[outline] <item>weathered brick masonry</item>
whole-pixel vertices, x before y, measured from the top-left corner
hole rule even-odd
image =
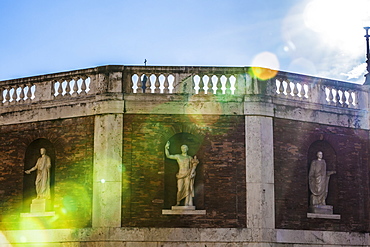
[[[48,219],[43,222],[51,228],[70,227],[85,227],[91,225],[92,177],[93,141],[93,116],[67,119],[0,126],[0,158],[1,162],[0,171],[0,193],[1,201],[0,205],[3,228],[19,228],[18,224],[20,219],[20,214],[25,208],[29,209],[29,205],[23,205],[23,200],[28,199],[23,197],[23,181],[25,176],[31,176],[24,174],[25,155],[28,147],[35,141],[42,139],[50,141],[55,151],[54,193],[53,194],[54,209],[58,214],[64,216],[57,219]]]
[[[246,222],[245,155],[245,139],[244,116],[201,116],[202,120],[196,116],[180,115],[124,115],[124,145],[123,213],[122,226],[161,227],[245,227]],[[190,145],[189,155],[196,155],[200,161],[197,171],[195,206],[199,209],[207,209],[206,215],[162,215],[162,209],[169,209],[172,204],[166,203],[165,190],[169,188],[165,183],[175,178],[175,173],[169,174],[165,167],[164,145],[171,137],[180,133],[188,133],[200,141],[200,148],[195,154]],[[171,153],[180,153],[179,149]],[[198,120],[203,121],[200,126]],[[176,162],[170,165],[177,166]],[[172,194],[176,193],[175,189]]]
[[[369,170],[368,163],[369,137],[368,131],[364,130],[304,122],[280,119],[275,118],[274,123],[275,194],[276,214],[276,228],[342,231],[348,231],[369,232]],[[340,220],[316,219],[307,218],[307,209],[309,205],[308,171],[310,163],[314,157],[314,150],[309,148],[314,146],[323,151],[328,170],[335,170],[337,173],[331,177],[327,204],[334,206],[334,213],[342,215]]]
[[[370,246],[369,107],[369,86],[355,84],[261,68],[256,70],[276,74],[274,78],[262,80],[250,72],[255,69],[246,67],[144,66],[109,65],[99,67],[4,81],[0,83],[0,246],[205,246]],[[176,184],[177,162],[165,157],[164,148],[168,140],[170,154],[181,154],[180,146],[186,143],[189,147],[188,155],[196,155],[200,162],[196,170],[194,203],[198,211],[169,210],[176,202]],[[310,190],[308,180],[309,166],[318,151],[322,151],[329,171],[337,171],[330,179],[327,204],[334,206],[334,214],[308,214]],[[52,202],[46,212],[33,212],[28,215],[31,199],[35,198],[35,172],[28,176],[23,172],[35,165],[40,149],[45,146],[52,162],[51,175]]]

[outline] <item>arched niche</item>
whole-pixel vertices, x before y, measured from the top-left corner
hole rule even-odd
[[[32,143],[30,143],[26,150],[24,162],[24,171],[28,170],[35,166],[38,158],[41,156],[40,151],[41,147],[46,149],[46,154],[50,157],[51,161],[50,176],[50,183],[51,203],[53,201],[54,195],[55,173],[55,152],[54,145],[47,139],[42,138],[34,140]],[[30,205],[33,199],[35,199],[37,195],[36,194],[35,180],[36,178],[37,170],[32,172],[29,174],[24,174],[23,185],[23,212],[30,212]],[[46,208],[49,210],[53,210],[50,208]],[[50,207],[54,204],[48,205]]]
[[[323,154],[323,158],[326,162],[326,166],[327,171],[337,171],[337,155],[334,149],[329,142],[323,140],[319,140],[312,143],[309,148],[307,158],[308,162],[307,179],[307,186],[308,184],[308,175],[310,167],[312,161],[317,159],[317,152],[321,151]],[[329,185],[327,198],[326,203],[329,205],[337,205],[337,197],[338,193],[337,188],[337,175],[331,175]],[[309,198],[311,193],[308,187],[308,205],[310,201]]]
[[[194,197],[194,205],[198,209],[204,208],[204,174],[202,161],[198,152],[201,144],[201,140],[196,136],[192,134],[186,132],[182,132],[174,135],[167,141],[170,141],[170,146],[169,150],[170,154],[181,154],[181,145],[187,145],[189,149],[187,154],[193,157],[196,155],[200,162],[199,163],[196,170],[196,175],[194,183],[195,196]],[[176,175],[178,171],[178,165],[176,160],[168,159],[164,154],[164,168],[165,172],[164,183],[164,208],[169,209],[176,204],[177,186],[177,182]]]

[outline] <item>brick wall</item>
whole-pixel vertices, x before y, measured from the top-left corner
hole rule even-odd
[[[208,116],[160,115],[124,115],[124,156],[122,226],[159,227],[245,227],[246,223],[245,188],[245,139],[244,116]],[[199,142],[199,150],[195,151],[189,145],[189,155],[196,154],[200,162],[197,168],[197,173],[195,205],[198,209],[206,209],[206,215],[162,215],[162,209],[170,209],[170,204],[165,196],[169,197],[168,186],[164,183],[171,180],[174,175],[165,169],[165,162],[164,147],[166,142],[178,133],[187,133]],[[181,153],[176,151],[170,154]],[[177,191],[173,190],[172,194]]]
[[[91,225],[92,180],[93,152],[93,134],[94,128],[93,121],[93,117],[78,118],[10,125],[0,126],[0,160],[1,164],[0,169],[0,192],[1,204],[0,202],[2,228],[12,228],[27,227],[29,224],[24,222],[25,219],[20,218],[20,213],[25,211],[30,206],[22,204],[28,200],[24,198],[23,189],[23,185],[30,175],[24,175],[25,165],[25,156],[27,149],[37,140],[44,139],[50,142],[55,153],[55,157],[53,172],[53,197],[54,209],[60,217],[51,219],[47,217],[38,223],[43,224],[50,228],[71,227],[82,227]],[[30,185],[34,187],[34,183]]]
[[[364,130],[337,127],[326,125],[279,119],[274,119],[274,150],[275,172],[275,186],[276,228],[343,231],[369,231],[369,176],[368,155],[369,141],[368,132]],[[315,149],[322,149],[328,170],[336,170],[336,174],[331,177],[327,204],[334,206],[334,213],[342,215],[340,220],[318,219],[307,219],[309,200],[308,173],[310,163],[314,157]]]

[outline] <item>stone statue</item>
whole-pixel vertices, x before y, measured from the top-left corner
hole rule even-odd
[[[30,169],[25,171],[26,174],[30,174],[33,171],[37,170],[37,174],[35,182],[37,197],[37,199],[50,199],[50,173],[51,161],[50,157],[46,154],[46,149],[41,147],[40,151],[41,155],[38,159],[35,166],[34,167]]]
[[[169,152],[170,142],[167,142],[165,146],[165,153],[167,158],[176,160],[179,167],[179,171],[176,175],[177,181],[177,202],[176,206],[179,206],[181,201],[185,198],[185,206],[193,206],[194,188],[194,180],[196,173],[195,171],[198,164],[199,164],[199,160],[195,156],[193,158],[187,154],[188,149],[188,145],[182,145],[181,148],[182,154],[177,154],[171,155]]]
[[[311,193],[310,202],[310,206],[322,206],[326,205],[326,200],[328,192],[328,188],[330,175],[337,173],[334,171],[326,171],[326,163],[323,158],[323,154],[320,150],[317,154],[317,160],[313,160],[310,167],[309,176],[309,185]]]

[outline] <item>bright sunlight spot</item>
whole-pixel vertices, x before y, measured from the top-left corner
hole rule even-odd
[[[304,13],[304,21],[306,26],[312,30],[320,34],[323,42],[338,47],[347,52],[351,51],[356,44],[354,44],[355,40],[363,41],[357,38],[364,35],[363,26],[369,25],[368,21],[370,21],[370,1],[366,0],[358,0],[354,1],[342,0],[313,0],[307,4]]]

